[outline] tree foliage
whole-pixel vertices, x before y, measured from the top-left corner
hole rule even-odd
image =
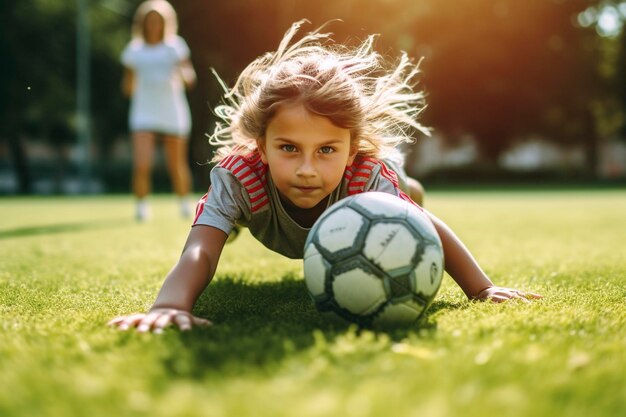
[[[485,155],[493,160],[515,140],[528,135],[537,135],[565,144],[574,144],[590,140],[592,149],[597,139],[593,104],[605,100],[613,93],[612,81],[601,74],[603,39],[591,28],[585,29],[576,24],[577,16],[593,2],[586,0],[459,0],[453,1],[355,0],[310,2],[300,1],[255,1],[236,0],[206,8],[202,3],[178,1],[177,5],[191,17],[185,23],[190,38],[197,43],[195,49],[208,55],[206,62],[216,66],[227,79],[232,79],[249,60],[275,46],[289,23],[306,16],[316,25],[338,18],[344,21],[328,25],[340,40],[346,41],[372,33],[381,33],[378,45],[380,51],[394,57],[402,48],[416,59],[424,58],[422,86],[428,94],[429,107],[424,114],[425,122],[451,138],[456,134],[469,133],[476,137]]]
[[[600,132],[607,132],[606,120],[621,116],[621,102],[626,102],[623,78],[626,42],[599,37],[593,27],[584,28],[577,24],[577,15],[599,1],[581,0],[418,0],[255,0],[199,1],[171,0],[179,13],[180,31],[191,47],[192,59],[199,78],[197,88],[189,93],[194,124],[192,135],[192,162],[204,162],[211,156],[206,137],[214,120],[211,110],[221,97],[218,84],[209,73],[213,67],[230,83],[251,59],[276,47],[285,30],[295,21],[307,17],[314,27],[331,20],[342,19],[327,26],[339,41],[350,42],[378,32],[377,50],[393,59],[403,49],[417,60],[423,57],[421,87],[426,91],[428,104],[423,121],[450,139],[459,134],[473,134],[486,155],[493,160],[515,140],[532,134],[566,144],[585,144],[592,154]],[[76,71],[76,1],[46,0],[5,0],[2,5],[0,48],[2,59],[0,86],[0,139],[16,141],[22,137],[39,137],[59,146],[75,143]],[[92,135],[101,155],[106,156],[112,144],[127,131],[127,102],[120,94],[119,85],[122,71],[118,56],[129,38],[132,13],[140,1],[102,0],[90,1]]]

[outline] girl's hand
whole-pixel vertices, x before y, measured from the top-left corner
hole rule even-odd
[[[187,311],[169,308],[156,308],[147,313],[139,313],[122,316],[117,317],[108,322],[108,326],[114,326],[123,331],[135,326],[138,332],[147,332],[162,333],[165,327],[172,325],[176,326],[182,331],[188,331],[194,326],[199,326],[206,327],[213,324],[208,320],[194,316]]]
[[[482,300],[490,300],[494,302],[503,302],[512,299],[519,299],[527,303],[532,299],[539,299],[543,297],[539,294],[522,292],[515,289],[503,287],[491,286],[484,289],[471,299]]]

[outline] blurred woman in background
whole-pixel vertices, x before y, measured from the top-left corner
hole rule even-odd
[[[177,34],[178,27],[176,11],[166,0],[149,0],[142,3],[135,13],[132,30],[132,39],[125,47],[121,55],[124,71],[122,86],[123,93],[130,98],[129,127],[132,134],[133,150],[133,163],[132,186],[134,194],[137,200],[136,215],[137,220],[144,221],[150,217],[150,210],[147,198],[151,188],[151,175],[155,145],[158,139],[162,141],[165,151],[168,170],[174,190],[179,197],[181,214],[185,217],[191,216],[191,206],[188,195],[191,189],[191,175],[187,160],[189,134],[191,130],[191,115],[185,91],[195,85],[196,75],[190,60],[190,50],[185,41]]]

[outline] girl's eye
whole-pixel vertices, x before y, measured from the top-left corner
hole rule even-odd
[[[334,150],[332,147],[328,146],[324,146],[320,148],[320,153],[325,154],[329,154],[335,151]]]
[[[285,145],[281,145],[280,149],[286,152],[294,152],[296,151],[296,147],[294,145],[286,144]]]

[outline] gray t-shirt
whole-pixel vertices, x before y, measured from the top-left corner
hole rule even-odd
[[[303,257],[304,244],[310,229],[301,226],[287,214],[269,174],[268,167],[263,164],[257,151],[246,155],[231,155],[220,162],[210,173],[211,185],[208,192],[200,201],[193,225],[208,225],[219,229],[229,234],[235,225],[248,227],[252,235],[268,248],[287,257],[297,259]],[[369,191],[385,192],[410,200],[403,190],[407,190],[404,171],[392,162],[363,157],[355,159],[354,163],[346,169],[340,185],[333,191],[328,202],[329,206],[345,197]]]

